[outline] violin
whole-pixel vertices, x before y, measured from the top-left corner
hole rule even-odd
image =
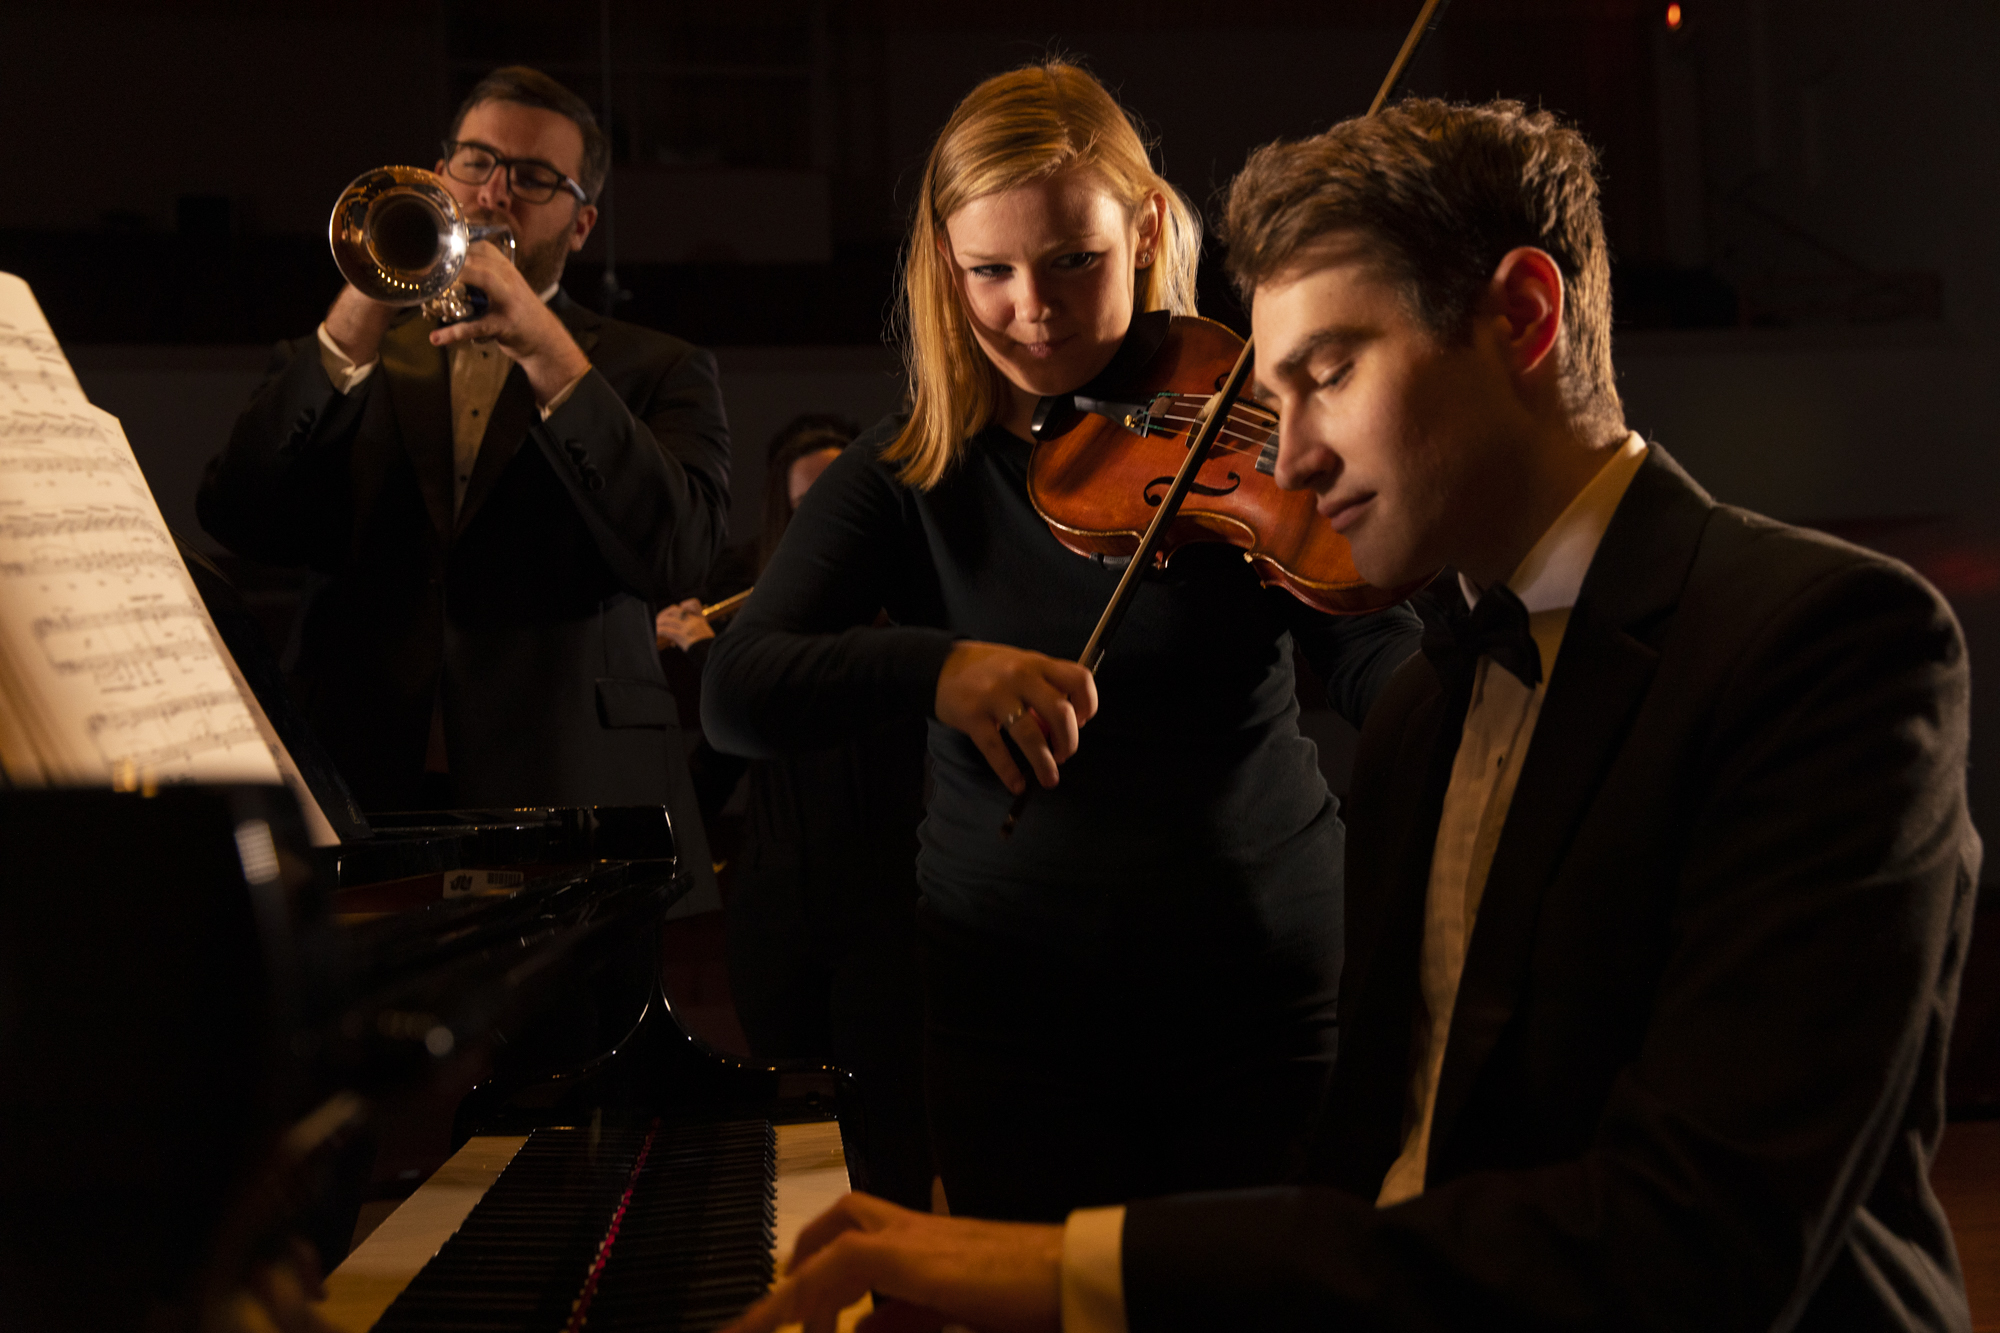
[[[1133,328],[1106,370],[1079,392],[1042,400],[1032,422],[1036,441],[1029,468],[1029,496],[1060,542],[1081,554],[1127,555],[1131,559],[1077,662],[1093,673],[1136,595],[1142,575],[1189,541],[1223,541],[1239,546],[1265,583],[1284,587],[1311,605],[1340,614],[1356,614],[1392,605],[1420,587],[1374,590],[1355,571],[1346,541],[1319,519],[1309,492],[1287,493],[1276,486],[1277,416],[1260,405],[1239,400],[1253,364],[1254,345],[1209,320],[1151,312],[1134,318]],[[1393,93],[1421,44],[1440,24],[1447,0],[1425,0],[1367,112],[1374,116]],[[1016,797],[1000,832],[1010,837],[1034,790],[1031,784]],[[1130,382],[1139,387],[1114,401],[1099,396],[1105,388]]]
[[[1203,318],[1156,311],[1139,315],[1110,367],[1079,393],[1043,400],[1035,419],[1036,444],[1029,462],[1028,496],[1059,542],[1078,554],[1131,558],[1137,553],[1184,463],[1206,406],[1243,352],[1244,341],[1224,325]],[[1279,489],[1274,474],[1278,451],[1278,416],[1260,404],[1240,399],[1230,404],[1211,451],[1187,485],[1185,498],[1160,535],[1151,560],[1162,568],[1179,548],[1192,542],[1222,542],[1239,547],[1264,585],[1281,587],[1317,609],[1333,614],[1362,614],[1395,604],[1412,589],[1376,589],[1357,573],[1347,541],[1316,514],[1312,493]]]

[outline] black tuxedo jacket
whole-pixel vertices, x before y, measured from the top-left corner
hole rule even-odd
[[[662,803],[684,782],[676,711],[656,655],[650,605],[694,594],[727,532],[729,444],[712,355],[679,340],[591,313],[560,294],[551,303],[594,366],[568,400],[544,423],[522,370],[513,367],[495,404],[461,512],[454,522],[449,367],[444,351],[429,345],[430,321],[409,316],[386,335],[378,369],[349,396],[332,390],[312,335],[278,347],[270,374],[205,477],[198,508],[203,527],[237,553],[274,564],[307,565],[325,576],[303,619],[294,678],[309,718],[366,809],[413,807],[440,698],[455,805]]]
[[[1935,592],[1901,565],[1826,537],[1717,505],[1655,446],[1614,515],[1570,619],[1477,916],[1443,1060],[1424,1195],[1384,1211],[1372,1202],[1404,1136],[1419,998],[1417,967],[1432,846],[1461,724],[1425,658],[1410,660],[1366,720],[1349,812],[1341,1050],[1316,1186],[1159,1200],[1130,1207],[1124,1230],[1124,1283],[1131,1329],[1965,1329],[1969,1322],[1954,1245],[1926,1177],[1943,1121],[1942,1071],[1981,855],[1965,809],[1968,670],[1957,623]]]

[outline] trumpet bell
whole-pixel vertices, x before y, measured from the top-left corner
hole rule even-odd
[[[370,205],[364,223],[364,244],[376,265],[391,272],[421,274],[435,270],[441,260],[448,260],[452,242],[461,238],[457,230],[439,227],[440,216],[428,203],[404,194],[381,196]]]
[[[484,310],[484,294],[457,283],[471,243],[484,239],[500,244],[513,260],[516,242],[508,227],[469,223],[457,201],[434,173],[409,166],[385,166],[363,173],[339,196],[329,223],[329,246],[342,276],[366,297],[394,306],[425,305],[426,312],[443,324],[473,317]]]

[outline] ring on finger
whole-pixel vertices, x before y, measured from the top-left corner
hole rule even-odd
[[[1024,704],[1015,709],[1000,725],[1002,730],[1010,730],[1025,714],[1027,710],[1026,705]]]

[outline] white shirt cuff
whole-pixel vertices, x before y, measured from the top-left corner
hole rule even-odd
[[[551,398],[549,402],[540,408],[541,418],[544,422],[569,399],[589,372],[586,371],[568,384]]]
[[[1061,1270],[1061,1308],[1063,1333],[1128,1333],[1122,1281],[1122,1230],[1126,1209],[1122,1206],[1074,1210],[1069,1215],[1064,1230]]]
[[[342,351],[322,321],[317,333],[321,354],[321,363],[333,388],[345,396],[365,381],[379,363],[379,358],[358,365]]]

